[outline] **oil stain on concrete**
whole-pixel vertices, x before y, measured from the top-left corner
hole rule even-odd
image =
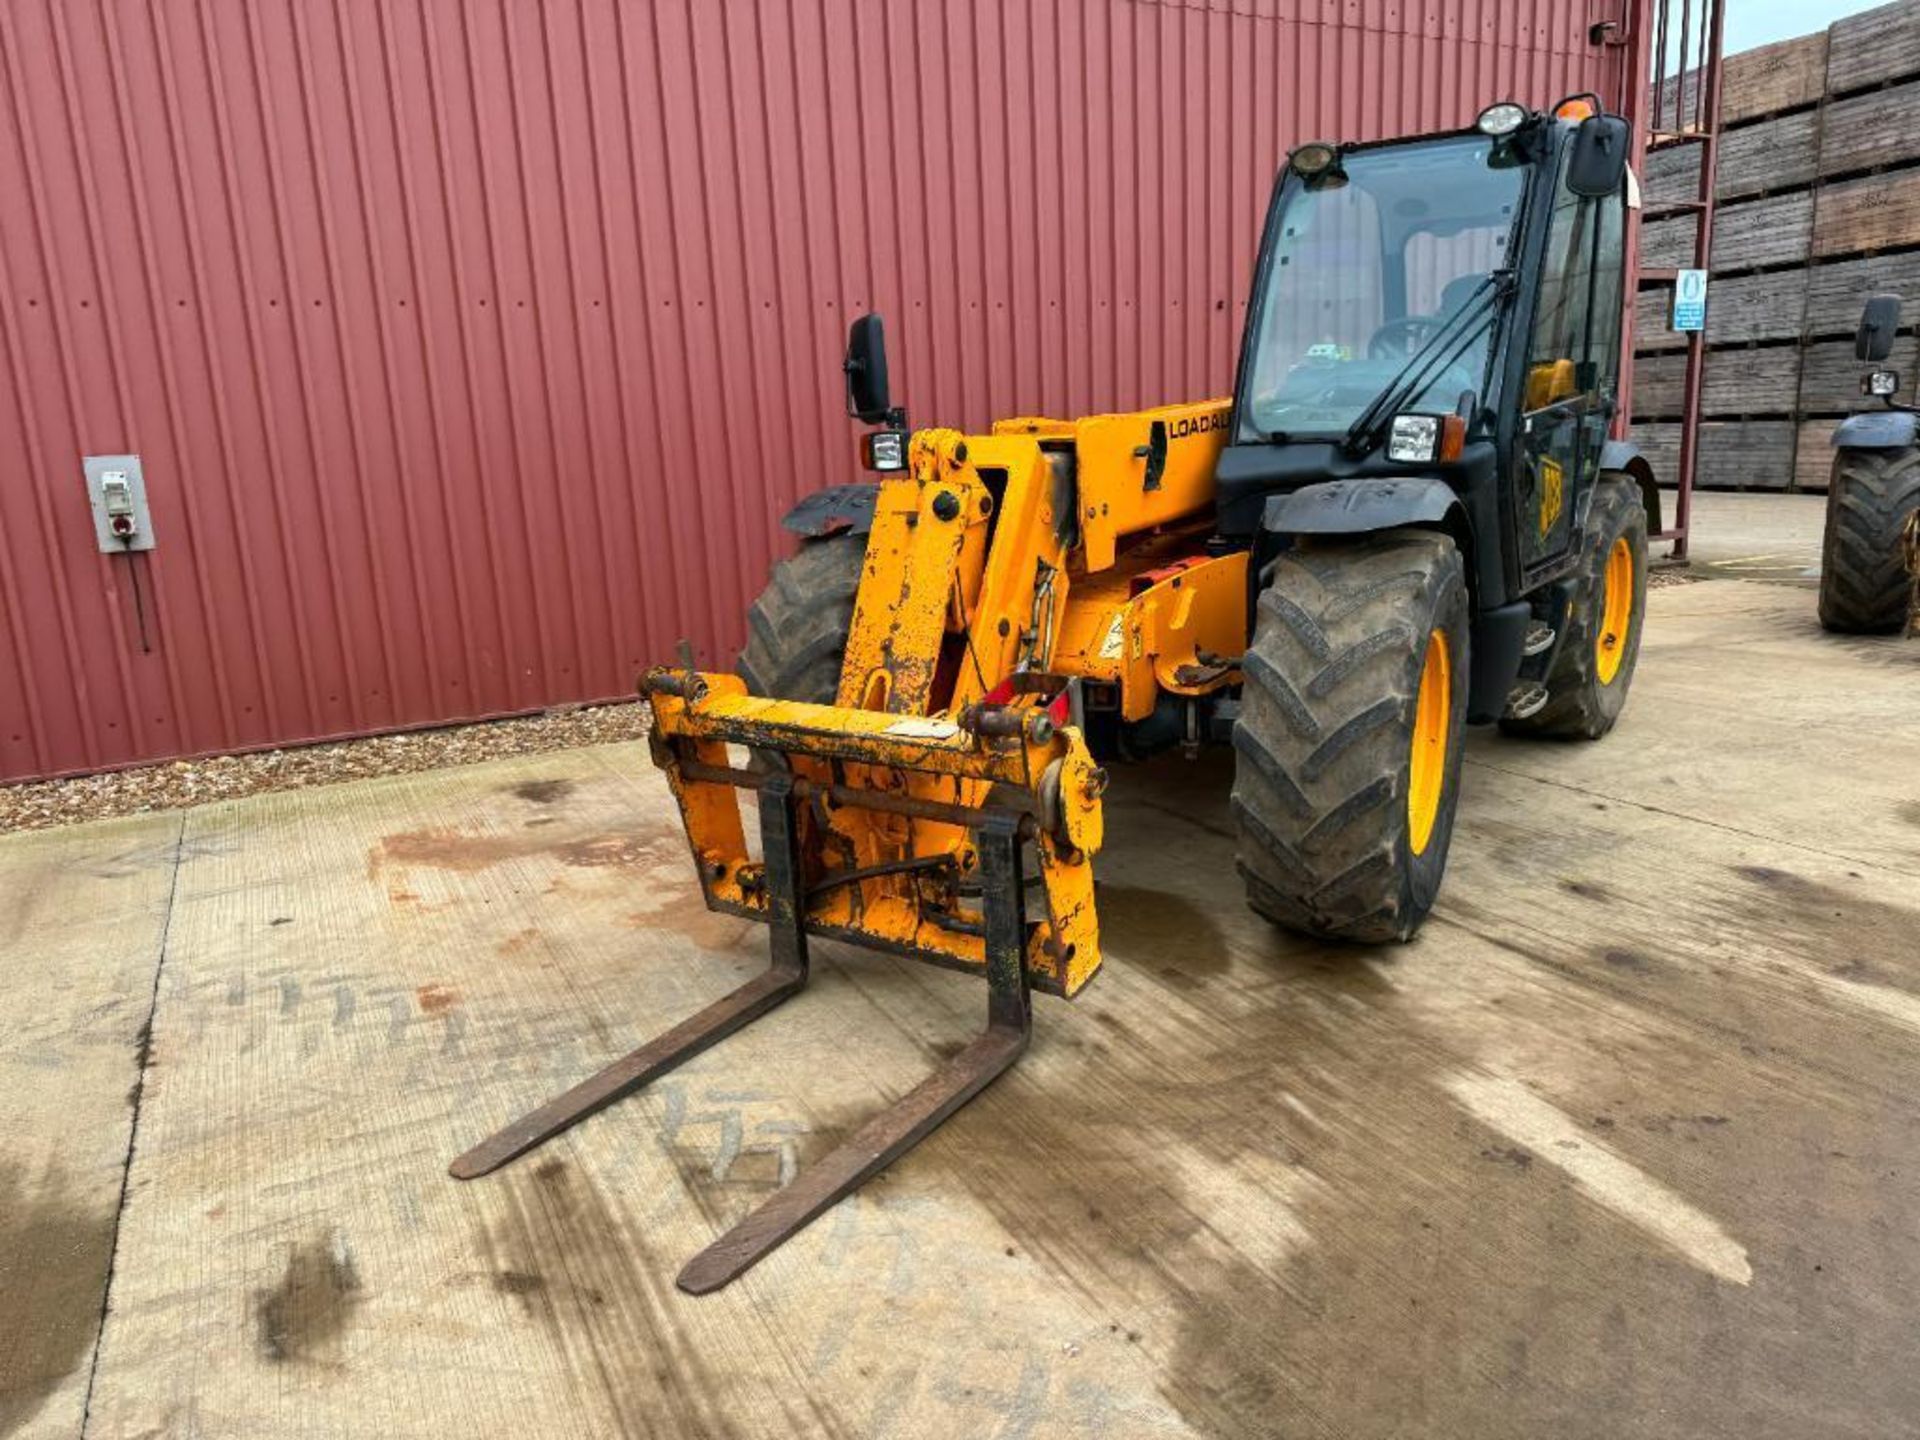
[[[273,1364],[302,1363],[336,1367],[341,1361],[344,1336],[365,1294],[350,1251],[338,1231],[331,1230],[291,1246],[279,1282],[256,1292],[252,1301],[259,1355]]]
[[[678,1327],[671,1263],[651,1252],[643,1235],[625,1222],[604,1190],[564,1160],[553,1159],[516,1168],[505,1177],[506,1213],[478,1236],[494,1290],[544,1333],[578,1389],[601,1396],[617,1433],[725,1436],[734,1433],[725,1413],[727,1387]]]
[[[86,1205],[55,1172],[33,1184],[18,1168],[0,1170],[0,1437],[11,1435],[32,1420],[52,1394],[85,1363],[99,1331],[115,1228],[113,1208]]]
[[[506,788],[508,793],[529,804],[540,806],[548,806],[556,804],[570,796],[576,788],[574,780],[563,778],[524,781]]]
[[[743,923],[710,912],[687,858],[686,843],[675,821],[648,826],[564,834],[564,829],[469,830],[451,827],[427,827],[385,835],[366,852],[366,875],[369,882],[383,886],[389,902],[426,911],[441,909],[451,902],[427,903],[421,899],[418,875],[425,870],[466,877],[517,861],[551,868],[545,894],[559,895],[576,890],[585,897],[616,898],[623,906],[623,922],[639,928],[671,927],[702,948],[722,948],[737,938]],[[502,953],[518,953],[534,936],[506,936]]]
[[[1828,969],[1865,969],[1878,972],[1882,963],[1912,954],[1912,937],[1920,927],[1920,910],[1894,903],[1886,890],[1865,879],[1845,882],[1818,880],[1793,872],[1761,865],[1737,865],[1730,869],[1750,890],[1729,900],[1730,908],[1759,912],[1766,933]]]
[[[376,880],[389,866],[400,865],[469,875],[511,861],[546,854],[554,855],[562,864],[575,869],[640,868],[663,852],[661,831],[611,831],[562,842],[523,832],[474,832],[445,827],[427,827],[386,836],[367,853],[367,878]],[[676,840],[672,853],[684,853],[684,845]]]
[[[1223,970],[1229,962],[1226,936],[1212,913],[1182,893],[1100,882],[1096,896],[1103,945],[1117,954],[1147,958],[1176,960],[1189,975]]]

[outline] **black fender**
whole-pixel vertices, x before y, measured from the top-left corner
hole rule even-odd
[[[1306,485],[1292,491],[1272,495],[1264,502],[1262,530],[1273,535],[1357,535],[1405,526],[1431,526],[1468,533],[1465,507],[1450,485],[1434,477],[1394,477],[1335,480]]]
[[[1473,594],[1468,716],[1470,723],[1488,723],[1501,715],[1520,667],[1531,610],[1526,600],[1488,607],[1474,582],[1473,528],[1466,507],[1451,485],[1435,477],[1395,477],[1323,481],[1266,499],[1261,528],[1271,536],[1356,535],[1409,526],[1439,529],[1452,536],[1460,548]]]
[[[838,533],[865,534],[870,532],[879,486],[873,482],[853,482],[830,487],[806,496],[782,517],[780,523],[783,528],[805,538],[821,538]]]
[[[1635,479],[1639,486],[1648,524],[1649,534],[1658,534],[1663,528],[1660,495],[1656,476],[1651,464],[1637,446],[1630,441],[1609,439],[1602,446],[1599,470],[1624,473]]]
[[[1920,428],[1920,416],[1906,410],[1887,410],[1852,415],[1840,423],[1833,432],[1831,443],[1836,448],[1861,449],[1904,449],[1915,445]]]

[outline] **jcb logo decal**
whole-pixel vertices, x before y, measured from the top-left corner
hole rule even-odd
[[[1228,428],[1228,411],[1220,410],[1206,415],[1184,417],[1168,424],[1168,439],[1179,439],[1209,431],[1224,430]]]
[[[1539,534],[1544,540],[1562,513],[1564,503],[1564,467],[1552,457],[1542,457],[1540,463],[1541,491],[1539,511]]]

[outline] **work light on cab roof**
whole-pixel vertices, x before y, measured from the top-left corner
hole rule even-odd
[[[1482,134],[1495,138],[1505,137],[1514,133],[1527,121],[1530,112],[1522,105],[1507,100],[1489,105],[1479,114],[1474,127]]]
[[[1289,164],[1295,173],[1308,180],[1320,179],[1335,172],[1338,165],[1338,150],[1334,145],[1324,142],[1308,142],[1297,147],[1290,153]]]

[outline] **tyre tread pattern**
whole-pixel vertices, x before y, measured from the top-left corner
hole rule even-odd
[[[1603,472],[1597,479],[1582,543],[1586,546],[1581,585],[1563,622],[1566,632],[1556,649],[1546,680],[1547,703],[1529,716],[1503,718],[1500,726],[1507,734],[1569,739],[1598,739],[1609,731],[1620,713],[1635,670],[1644,627],[1647,561],[1646,514],[1637,480],[1620,472]],[[1635,595],[1629,621],[1628,648],[1611,683],[1603,688],[1598,681],[1596,643],[1603,617],[1606,566],[1614,541],[1624,534],[1635,548]]]
[[[738,671],[752,694],[828,705],[835,700],[868,538],[863,534],[843,534],[805,542],[797,553],[777,563],[767,586],[749,609],[747,645],[738,658]]]
[[[1829,488],[1819,594],[1819,613],[1823,628],[1840,633],[1886,633],[1900,630],[1908,614],[1910,583],[1902,561],[1901,535],[1908,516],[1920,505],[1920,447],[1894,451],[1842,449],[1835,456]]]
[[[1464,595],[1464,568],[1451,539],[1428,531],[1394,531],[1352,543],[1287,551],[1274,562],[1256,608],[1256,635],[1242,662],[1244,698],[1232,739],[1238,755],[1231,807],[1238,834],[1238,865],[1252,909],[1287,928],[1325,937],[1371,942],[1406,938],[1420,921],[1396,858],[1405,821],[1386,808],[1405,801],[1407,725],[1426,649],[1426,628],[1415,633],[1407,617],[1430,613],[1449,583]]]

